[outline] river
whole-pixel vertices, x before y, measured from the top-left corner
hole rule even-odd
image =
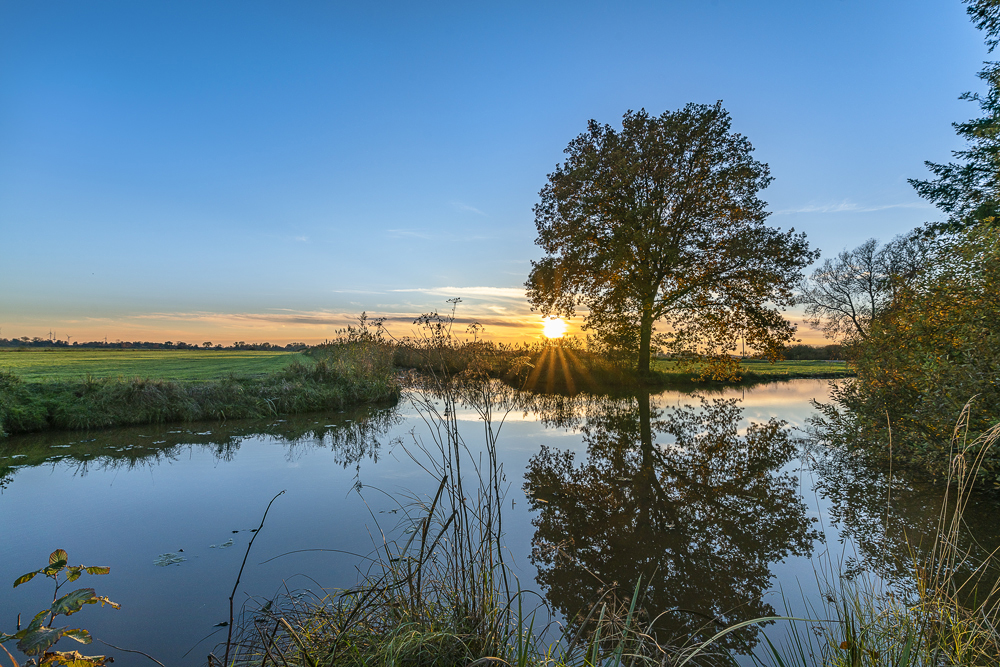
[[[642,577],[650,609],[665,612],[660,627],[672,635],[703,637],[728,624],[777,613],[807,614],[821,598],[816,573],[833,569],[852,576],[863,571],[904,587],[910,574],[908,544],[929,540],[937,519],[942,490],[920,477],[868,466],[803,439],[813,400],[828,400],[828,380],[795,380],[701,395],[668,391],[654,395],[534,397],[502,417],[498,454],[507,478],[504,524],[511,565],[522,587],[542,592],[557,618],[568,618],[613,583],[629,592]],[[366,555],[399,530],[400,505],[407,497],[432,495],[438,482],[418,465],[431,436],[425,419],[405,395],[397,406],[296,416],[270,422],[190,424],[11,437],[0,443],[0,631],[13,632],[18,612],[26,622],[51,599],[51,589],[41,577],[12,590],[15,577],[44,566],[51,550],[66,549],[71,564],[111,566],[109,576],[85,576],[66,590],[87,585],[122,605],[121,610],[88,606],[70,622],[117,646],[142,650],[169,665],[201,665],[214,645],[225,640],[228,600],[248,544],[270,499],[282,490],[253,546],[236,597],[237,608],[254,605],[285,591],[316,593],[356,583]],[[983,550],[1000,544],[996,501],[976,497],[965,515]],[[474,410],[461,407],[457,413],[466,445],[474,452],[483,429]],[[759,646],[761,629],[754,626],[725,638],[724,644],[739,653]],[[115,654],[123,664],[142,664],[146,659],[95,645],[88,652]],[[60,650],[79,648],[63,639]]]

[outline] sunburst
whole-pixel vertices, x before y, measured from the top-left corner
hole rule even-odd
[[[556,317],[553,317],[545,320],[543,327],[543,333],[546,337],[551,339],[558,338],[562,338],[566,333],[568,326],[566,322],[560,318]]]

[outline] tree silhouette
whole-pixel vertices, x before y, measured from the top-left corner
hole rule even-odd
[[[630,353],[640,372],[649,372],[652,351],[658,342],[667,343],[675,352],[704,353],[724,367],[741,336],[758,350],[775,355],[793,337],[794,329],[780,314],[782,307],[793,302],[792,289],[801,277],[801,269],[816,257],[803,236],[766,226],[766,204],[757,195],[771,181],[767,165],[753,158],[751,142],[731,130],[730,115],[719,104],[695,104],[655,117],[643,110],[625,113],[620,130],[590,120],[587,131],[568,144],[566,161],[550,174],[534,210],[539,245],[547,255],[533,264],[526,286],[530,303],[544,314],[573,315],[580,304],[587,309],[585,324],[609,350]],[[654,336],[655,324],[662,319],[670,323],[669,332]]]

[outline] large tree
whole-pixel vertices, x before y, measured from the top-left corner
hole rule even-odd
[[[765,226],[766,205],[757,194],[771,182],[767,165],[752,158],[751,142],[731,130],[730,115],[719,104],[693,104],[655,118],[643,110],[625,113],[620,130],[590,120],[587,131],[568,144],[565,161],[550,174],[534,210],[539,244],[547,255],[533,265],[526,285],[531,306],[546,315],[573,316],[578,306],[586,310],[585,325],[610,347],[631,352],[640,372],[648,372],[652,347],[659,342],[676,351],[726,359],[741,337],[759,351],[774,356],[795,333],[779,311],[793,301],[792,290],[801,277],[801,269],[815,257],[803,236]],[[654,337],[655,325],[664,320],[667,332]]]

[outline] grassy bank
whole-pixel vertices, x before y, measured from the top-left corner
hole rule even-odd
[[[743,382],[755,382],[788,379],[813,378],[833,378],[850,377],[854,374],[844,361],[802,360],[785,360],[774,363],[763,360],[744,359],[739,362],[739,369]],[[698,368],[680,368],[675,361],[657,360],[653,366],[654,371],[669,377],[684,378],[690,379],[698,374]]]
[[[0,348],[0,370],[13,373],[26,382],[60,382],[84,380],[88,377],[139,377],[181,382],[214,380],[231,374],[246,377],[263,375],[280,371],[295,363],[305,363],[311,360],[303,353],[271,351],[165,349],[161,350],[70,348]]]
[[[208,357],[205,368],[191,368],[192,360],[183,356],[189,354],[196,359],[212,352],[182,352],[176,357],[172,351],[155,351],[148,368],[159,367],[176,378],[122,375],[73,377],[73,360],[60,365],[60,350],[48,365],[52,379],[28,381],[9,371],[0,371],[0,433],[11,434],[53,429],[81,429],[202,420],[260,418],[386,400],[399,394],[393,375],[391,349],[376,344],[333,343],[314,350],[306,357],[285,353],[222,353],[222,359]],[[250,374],[247,369],[260,368],[260,361],[278,366],[274,372]],[[226,360],[230,354],[251,356]],[[236,373],[233,368],[242,368],[243,374]],[[34,367],[46,368],[45,362]]]

